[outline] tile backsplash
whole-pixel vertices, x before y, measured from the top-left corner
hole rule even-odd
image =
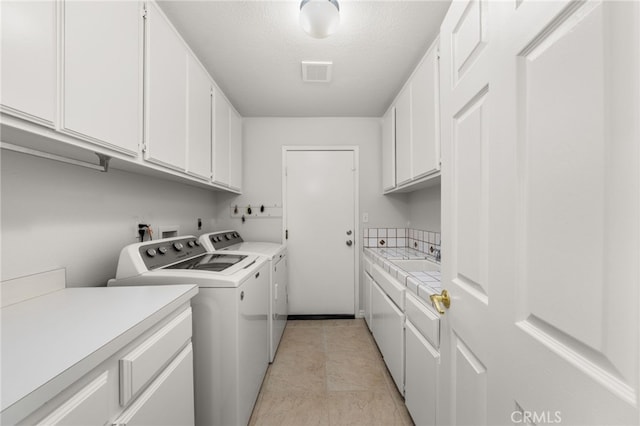
[[[363,247],[374,248],[403,248],[405,247],[414,249],[425,254],[429,257],[434,258],[434,250],[440,250],[441,242],[441,233],[437,232],[407,228],[367,228],[363,230]]]

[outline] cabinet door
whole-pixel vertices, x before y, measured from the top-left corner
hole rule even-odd
[[[146,142],[145,159],[171,168],[185,170],[186,138],[187,64],[188,54],[186,48],[176,32],[154,2],[149,2],[147,15],[146,48],[146,86],[147,90],[146,109]]]
[[[238,340],[238,390],[239,394],[238,401],[238,415],[237,424],[245,425],[249,423],[250,416],[268,366],[269,354],[268,334],[269,288],[270,281],[269,276],[270,271],[268,265],[264,265],[261,269],[243,283],[238,294],[239,316],[237,336]]]
[[[436,425],[437,394],[439,354],[409,321],[406,321],[406,348],[405,403],[413,420],[416,425]]]
[[[0,99],[3,112],[51,127],[54,127],[56,98],[56,34],[57,30],[56,17],[57,3],[52,1],[33,2],[29,1],[1,1],[0,5],[1,25],[1,49],[2,53],[1,70],[1,84]]]
[[[229,184],[231,188],[241,190],[242,186],[242,119],[233,108],[230,108],[230,126],[229,131],[230,135],[229,140],[230,148],[230,179]]]
[[[95,2],[69,1],[64,3],[64,68],[62,130],[77,136],[130,155],[137,155],[138,143],[141,139],[142,109],[142,16],[139,2],[113,2],[101,1]]]
[[[407,85],[397,99],[396,106],[396,124],[395,128],[396,136],[396,184],[401,185],[411,180],[412,176],[411,143],[412,138],[411,101],[412,94],[410,85]]]
[[[412,148],[412,178],[416,179],[435,172],[440,169],[439,147],[440,143],[439,132],[439,82],[438,59],[438,42],[436,41],[430,48],[423,61],[418,67],[411,82]]]
[[[214,96],[214,182],[220,184],[227,186],[229,185],[229,162],[230,158],[229,143],[229,107],[226,100],[220,91],[216,89]]]
[[[195,424],[194,413],[193,367],[193,354],[192,345],[190,342],[174,359],[158,377],[131,405],[113,424],[120,426],[153,425],[157,426],[184,425],[191,425]]]
[[[273,292],[271,304],[273,309],[272,316],[270,323],[271,328],[271,332],[269,361],[272,362],[275,356],[276,351],[286,325],[288,314],[288,260],[285,253],[282,256],[273,267],[272,278],[273,276]]]
[[[189,174],[209,180],[211,179],[212,124],[212,86],[208,75],[195,58],[189,54],[188,65],[188,107],[187,170]]]
[[[109,410],[110,392],[108,384],[108,372],[106,371],[99,376],[71,397],[54,411],[37,424],[42,426],[65,425],[76,425],[80,426],[105,424],[109,418]]]
[[[374,282],[372,290],[372,308],[375,314],[373,333],[377,344],[383,356],[386,365],[400,393],[404,394],[404,315],[388,297],[380,287]]]
[[[372,310],[371,306],[372,290],[372,283],[373,281],[369,274],[365,272],[364,289],[364,295],[363,299],[365,320],[370,331],[372,327],[371,321],[372,323]]]
[[[383,191],[389,190],[395,188],[396,184],[396,139],[395,120],[396,108],[391,106],[383,118],[382,131],[382,169]]]

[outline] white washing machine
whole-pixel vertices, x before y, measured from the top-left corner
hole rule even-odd
[[[273,362],[278,346],[285,328],[288,315],[288,267],[287,248],[283,244],[267,242],[245,242],[237,231],[230,230],[204,234],[199,237],[200,242],[209,252],[222,251],[229,251],[255,254],[266,256],[270,261],[270,284],[269,329],[269,361]]]
[[[116,277],[108,282],[108,286],[143,285],[194,284],[199,285],[199,294],[192,300],[195,390],[195,415],[197,425],[247,425],[269,362],[268,343],[269,293],[269,264],[266,257],[250,254],[226,252],[208,253],[195,236],[187,236],[132,244],[121,250]]]

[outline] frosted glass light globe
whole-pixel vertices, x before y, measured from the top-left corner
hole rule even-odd
[[[304,31],[315,38],[325,38],[335,32],[340,22],[339,7],[337,0],[302,0],[300,8],[300,24]]]

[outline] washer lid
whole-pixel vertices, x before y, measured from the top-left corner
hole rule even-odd
[[[235,254],[208,253],[177,263],[168,266],[164,269],[184,269],[220,272],[232,267],[247,258],[247,255]]]

